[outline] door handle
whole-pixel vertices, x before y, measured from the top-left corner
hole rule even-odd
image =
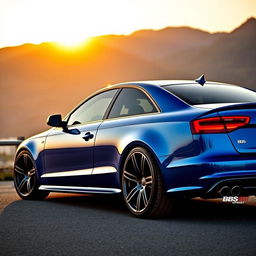
[[[85,134],[83,137],[84,140],[87,141],[88,141],[94,137],[94,135],[92,133],[88,132],[86,133]]]

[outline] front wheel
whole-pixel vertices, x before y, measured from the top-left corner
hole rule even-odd
[[[124,162],[122,173],[122,187],[124,200],[129,211],[134,215],[138,217],[150,218],[154,218],[166,216],[172,211],[175,202],[174,198],[168,197],[164,189],[163,183],[158,169],[152,157],[146,149],[140,147],[136,147],[129,153]]]
[[[23,199],[43,199],[48,196],[49,192],[45,191],[41,191],[38,189],[39,185],[38,183],[36,169],[36,165],[32,157],[28,152],[24,150],[19,153],[16,157],[14,167],[14,171],[13,175],[15,188],[19,196]]]

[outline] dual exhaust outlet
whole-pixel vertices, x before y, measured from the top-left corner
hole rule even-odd
[[[242,190],[242,188],[240,186],[236,185],[232,187],[228,186],[223,186],[218,192],[222,197],[227,196],[239,196],[241,194]]]

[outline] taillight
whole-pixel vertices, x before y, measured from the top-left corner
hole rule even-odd
[[[192,134],[196,134],[215,133],[222,133],[234,131],[234,130],[244,126],[248,124],[250,120],[250,117],[246,116],[223,116],[221,117],[214,117],[206,118],[195,120],[191,122],[191,126]]]

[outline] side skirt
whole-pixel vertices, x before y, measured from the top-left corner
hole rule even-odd
[[[77,193],[81,193],[100,194],[114,194],[121,193],[121,190],[116,188],[111,188],[93,187],[81,187],[67,186],[63,186],[45,185],[41,185],[39,188],[39,190],[45,190],[53,192],[58,192]]]

